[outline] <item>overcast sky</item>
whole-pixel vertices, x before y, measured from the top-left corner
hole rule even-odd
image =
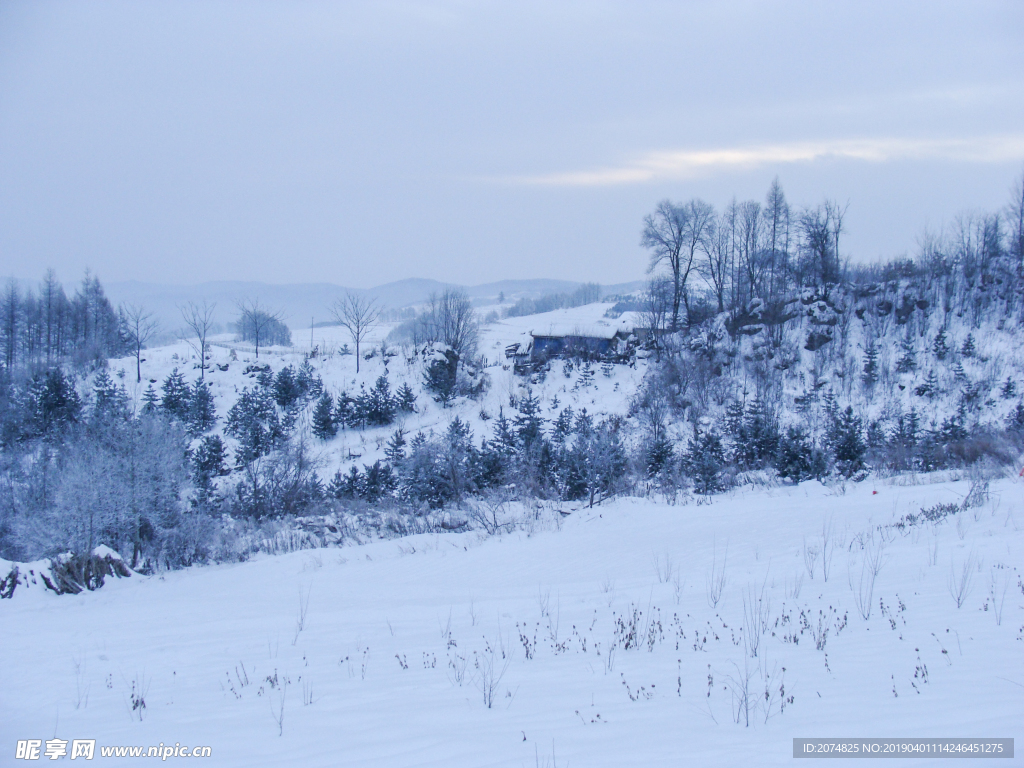
[[[642,218],[660,199],[701,197],[720,207],[732,197],[761,199],[777,174],[792,205],[815,204],[827,196],[849,204],[844,250],[860,261],[914,252],[916,236],[968,208],[997,209],[1024,168],[1024,2],[823,3],[457,2],[57,2],[0,0],[0,275],[37,279],[49,265],[71,283],[89,266],[103,279],[180,283],[240,279],[277,283],[329,282],[363,288],[410,276],[471,284],[505,278],[545,277],[612,282],[642,279],[647,259],[638,244]]]

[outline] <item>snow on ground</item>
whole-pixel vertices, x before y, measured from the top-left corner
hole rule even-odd
[[[640,360],[635,369],[621,364],[606,368],[594,364],[589,384],[578,366],[567,373],[562,361],[555,361],[546,380],[530,383],[513,373],[511,363],[504,358],[504,348],[530,331],[557,325],[585,326],[618,322],[602,317],[611,304],[598,303],[585,306],[501,321],[481,326],[480,353],[485,359],[489,388],[480,400],[458,399],[448,408],[441,408],[424,390],[424,365],[411,348],[388,347],[399,354],[385,363],[379,347],[394,325],[381,324],[373,328],[361,345],[362,356],[374,351],[374,357],[362,360],[357,374],[354,354],[339,354],[343,344],[355,350],[348,332],[340,326],[312,328],[312,342],[320,354],[309,362],[332,394],[358,395],[361,387],[371,388],[379,376],[386,373],[393,393],[407,382],[417,394],[417,413],[402,415],[394,425],[362,430],[342,429],[335,438],[319,445],[323,461],[321,474],[326,481],[337,471],[383,459],[386,440],[399,427],[405,428],[407,438],[421,431],[442,433],[456,416],[471,425],[476,441],[491,435],[493,420],[502,408],[509,417],[514,415],[509,402],[529,389],[541,400],[545,418],[554,419],[562,407],[587,408],[591,413],[624,414],[647,366]],[[206,374],[220,419],[213,432],[222,434],[227,413],[244,387],[255,386],[255,375],[243,373],[249,364],[269,364],[275,373],[288,364],[298,369],[310,351],[311,328],[293,330],[293,347],[261,347],[258,361],[253,346],[237,342],[230,333],[212,337]],[[110,360],[111,375],[124,371],[123,381],[131,397],[138,401],[151,382],[156,390],[175,367],[191,382],[199,378],[198,356],[185,341],[145,350],[141,385],[135,382],[135,358]]]
[[[877,527],[940,503],[961,503],[968,483],[920,475],[827,488],[815,482],[716,496],[709,504],[670,506],[650,500],[623,499],[562,518],[550,505],[530,512],[512,533],[429,535],[111,581],[98,592],[58,597],[34,589],[0,602],[5,647],[0,672],[0,721],[6,738],[0,764],[11,765],[14,739],[95,738],[99,745],[210,745],[210,765],[567,766],[790,765],[794,736],[1019,737],[1024,709],[1024,595],[1021,587],[1024,505],[1020,480],[997,480],[986,504],[903,530]],[[879,554],[880,570],[868,600],[863,562]],[[748,611],[760,604],[766,630],[744,626],[745,599]],[[750,719],[736,706],[746,677]],[[960,577],[967,578],[961,608],[952,594]],[[823,553],[822,526],[831,519],[834,533]],[[133,683],[146,707],[132,710]],[[717,607],[708,596],[725,576]],[[756,634],[757,657],[748,651]]]

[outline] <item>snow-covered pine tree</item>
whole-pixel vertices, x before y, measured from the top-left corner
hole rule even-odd
[[[396,397],[398,410],[404,413],[412,413],[416,411],[416,395],[410,386],[406,381],[398,391]]]
[[[915,371],[917,367],[916,358],[913,341],[909,338],[905,338],[900,342],[901,356],[897,362],[896,369],[897,373],[903,373]]]
[[[973,338],[973,334],[969,333],[962,346],[960,352],[961,356],[969,358],[974,356],[975,352],[975,342]]]
[[[725,466],[725,454],[721,439],[713,429],[703,431],[695,430],[694,438],[690,440],[684,458],[684,467],[694,484],[694,489],[698,494],[707,495],[723,489],[722,471]]]
[[[404,436],[404,430],[400,427],[392,434],[387,443],[385,449],[385,456],[388,462],[391,466],[396,467],[405,459],[405,449],[407,442]]]
[[[865,356],[862,374],[862,381],[865,386],[869,388],[873,386],[877,382],[879,377],[878,362],[878,348],[876,343],[872,340],[868,344],[865,350]]]
[[[949,348],[944,327],[940,328],[933,343],[933,353],[938,360],[941,361],[945,360],[949,353]]]
[[[333,397],[325,390],[318,399],[312,415],[312,432],[318,438],[326,441],[335,436],[338,428],[334,418],[335,409]]]
[[[142,396],[142,412],[145,414],[152,414],[160,404],[160,399],[151,382]]]
[[[197,379],[189,394],[187,428],[189,435],[193,437],[197,437],[211,430],[215,425],[217,420],[214,399],[207,383]]]
[[[183,374],[175,367],[162,384],[162,393],[161,406],[166,413],[184,422],[187,421],[190,392],[188,386],[185,382]]]

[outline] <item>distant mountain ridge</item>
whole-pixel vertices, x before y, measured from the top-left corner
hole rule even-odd
[[[251,281],[217,281],[188,285],[169,285],[131,281],[103,283],[106,293],[115,306],[123,302],[141,305],[156,316],[165,332],[181,326],[179,306],[189,301],[200,302],[204,300],[216,303],[215,321],[225,326],[236,318],[236,303],[246,298],[257,298],[268,307],[282,312],[284,321],[292,328],[309,327],[310,320],[318,323],[331,319],[330,305],[348,292],[370,295],[388,308],[401,309],[424,303],[432,293],[443,291],[447,287],[462,287],[476,304],[496,303],[502,293],[506,300],[535,298],[556,293],[570,292],[581,286],[581,282],[545,279],[505,280],[471,286],[464,286],[423,278],[408,278],[368,289],[352,289],[328,283],[308,283],[277,285]],[[630,292],[642,287],[643,281],[602,286],[602,293],[606,295]]]

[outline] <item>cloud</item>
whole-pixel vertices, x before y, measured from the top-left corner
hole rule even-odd
[[[752,146],[698,150],[655,151],[642,155],[634,161],[610,167],[527,176],[504,177],[501,181],[529,185],[566,186],[608,186],[693,178],[724,170],[757,168],[762,166],[816,161],[835,158],[877,163],[905,160],[945,160],[980,163],[1015,161],[1024,159],[1024,133],[960,139],[928,139],[882,138],[793,142]]]

